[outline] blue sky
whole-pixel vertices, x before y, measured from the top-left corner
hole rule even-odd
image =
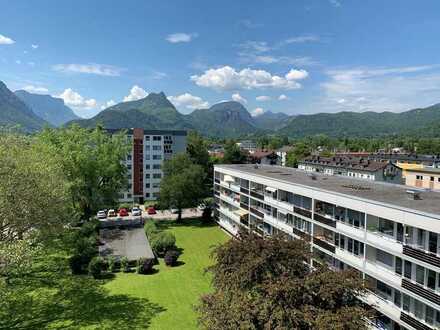
[[[188,113],[195,108],[204,108],[223,100],[235,99],[241,102],[256,116],[264,111],[285,112],[290,114],[343,111],[401,111],[440,102],[440,1],[350,1],[346,0],[272,1],[164,1],[102,1],[0,0],[0,78],[13,90],[24,88],[34,92],[59,96],[81,116],[90,117],[111,104],[143,97],[150,92],[164,91],[181,112]]]

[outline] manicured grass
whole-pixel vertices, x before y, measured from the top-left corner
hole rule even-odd
[[[201,294],[209,292],[210,288],[210,274],[205,273],[205,268],[213,262],[210,256],[212,247],[228,240],[228,236],[215,225],[204,225],[199,219],[187,219],[181,224],[165,221],[159,223],[162,229],[171,231],[176,237],[177,246],[184,250],[179,259],[182,264],[173,268],[165,266],[161,258],[159,265],[155,266],[158,272],[151,275],[139,275],[132,273],[128,274],[118,273],[115,278],[105,284],[105,288],[109,290],[110,295],[126,295],[147,300],[153,304],[158,305],[163,311],[158,313],[151,319],[149,329],[162,329],[166,330],[179,329],[197,329],[197,316],[193,308],[198,302]]]

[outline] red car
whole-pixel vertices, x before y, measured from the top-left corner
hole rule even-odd
[[[149,208],[148,206],[147,213],[150,215],[156,214],[156,211],[154,207],[150,206]]]
[[[120,210],[119,208],[118,214],[119,212],[119,216],[124,217],[124,216],[128,216],[129,214],[127,210],[128,209],[122,208]]]

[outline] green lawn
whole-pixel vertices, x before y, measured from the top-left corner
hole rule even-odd
[[[171,222],[164,226],[164,230],[169,230],[175,234],[178,247],[183,249],[183,253],[180,258],[183,264],[172,268],[165,266],[162,259],[156,267],[158,273],[150,275],[143,275],[118,273],[114,279],[107,282],[104,287],[109,290],[109,295],[126,295],[136,298],[145,299],[155,306],[156,312],[151,318],[149,329],[162,329],[166,330],[181,329],[197,329],[196,316],[193,307],[198,301],[200,295],[210,290],[210,275],[203,272],[212,261],[210,254],[214,245],[225,242],[229,237],[215,225],[203,225],[199,220],[187,219],[180,225]]]

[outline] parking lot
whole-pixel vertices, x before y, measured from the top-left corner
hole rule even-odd
[[[173,213],[169,210],[157,210],[156,213],[152,215],[147,213],[143,207],[141,207],[142,211],[142,219],[146,220],[147,219],[163,220],[168,219],[173,220],[177,219],[177,214]],[[182,209],[182,218],[187,218],[202,217],[202,211],[196,208],[192,208],[188,209]],[[118,220],[130,220],[139,219],[141,216],[132,216],[130,211],[128,216],[120,217],[119,215],[115,217],[108,217],[105,219],[101,219],[101,221]]]

